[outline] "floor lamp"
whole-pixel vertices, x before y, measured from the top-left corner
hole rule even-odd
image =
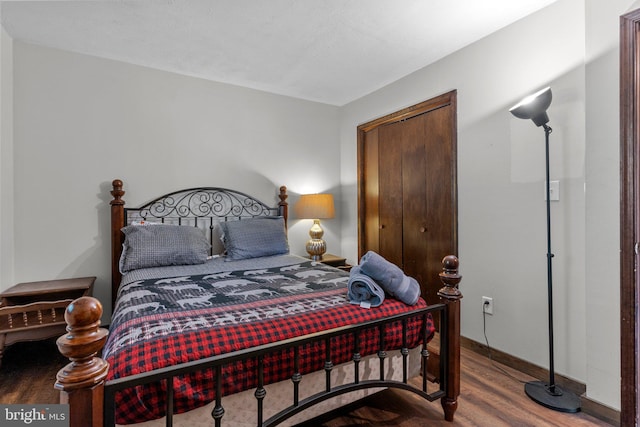
[[[568,390],[563,390],[555,384],[554,361],[553,318],[552,279],[552,259],[554,255],[551,251],[551,228],[549,154],[549,138],[552,128],[547,125],[549,118],[546,112],[551,103],[552,97],[551,88],[547,87],[527,97],[509,110],[515,117],[523,119],[531,119],[537,127],[543,126],[545,134],[546,180],[546,210],[547,232],[547,269],[548,303],[549,353],[549,382],[533,381],[525,383],[525,393],[534,401],[546,407],[557,411],[573,413],[580,411],[580,400],[578,396]]]

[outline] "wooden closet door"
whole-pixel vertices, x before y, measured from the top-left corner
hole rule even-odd
[[[422,295],[430,304],[438,302],[437,292],[442,286],[438,276],[441,269],[441,260],[445,254],[457,254],[456,220],[456,208],[454,185],[456,181],[453,155],[455,151],[450,126],[451,106],[446,106],[404,121],[405,126],[410,129],[403,153],[403,256],[405,273],[417,279],[421,285]]]
[[[359,213],[359,256],[370,250],[374,250],[401,268],[420,283],[423,297],[430,303],[438,302],[437,292],[442,285],[438,278],[442,258],[449,254],[457,254],[456,116],[455,91],[362,125],[358,127]]]

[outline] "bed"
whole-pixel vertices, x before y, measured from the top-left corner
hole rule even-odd
[[[369,310],[350,303],[347,294],[348,272],[289,253],[286,229],[288,210],[286,187],[280,187],[275,208],[239,191],[212,187],[193,188],[165,194],[138,208],[124,208],[122,180],[114,180],[111,195],[112,283],[113,316],[109,331],[100,328],[101,302],[88,296],[75,300],[65,311],[68,333],[58,339],[58,348],[71,362],[58,373],[55,387],[61,391],[61,403],[69,403],[71,426],[134,425],[145,426],[170,425],[262,426],[298,423],[387,387],[406,389],[430,401],[440,400],[447,420],[452,422],[459,392],[459,337],[460,301],[458,259],[452,255],[443,257],[441,303],[428,306],[422,298],[413,306],[388,297],[381,306]],[[421,375],[421,388],[412,387],[408,379]],[[429,342],[437,334],[439,345]],[[435,332],[434,317],[440,325]]]

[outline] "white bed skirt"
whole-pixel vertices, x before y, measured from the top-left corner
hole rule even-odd
[[[225,411],[222,421],[223,427],[255,427],[257,423],[257,401],[254,395],[256,389],[251,389],[239,393],[223,397],[222,404]],[[281,426],[292,426],[353,402],[381,390],[381,388],[359,390],[338,396],[311,407],[282,423]],[[281,410],[291,405],[293,401],[293,385],[290,379],[276,383],[265,385],[266,395],[263,402],[263,419],[266,420]],[[177,427],[211,427],[213,423],[212,412],[216,402],[212,403],[185,413],[173,415],[173,425]],[[299,390],[300,400],[325,389],[325,371],[316,371],[302,377]],[[385,379],[403,381],[402,358],[399,350],[387,352],[385,363]],[[375,354],[363,358],[360,364],[360,380],[375,380],[380,378],[380,361]],[[353,382],[354,362],[346,362],[333,368],[331,373],[332,387]],[[408,356],[408,379],[419,375],[421,364],[421,346],[411,349]],[[165,427],[165,418],[136,424],[135,427]]]

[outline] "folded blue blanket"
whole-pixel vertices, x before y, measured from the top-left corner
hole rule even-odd
[[[416,304],[420,295],[420,286],[414,278],[405,275],[401,269],[378,254],[372,251],[368,251],[361,259],[359,265],[361,273],[371,278],[391,296],[409,305]]]
[[[369,304],[369,307],[377,307],[383,303],[385,296],[384,290],[370,277],[360,273],[360,266],[353,266],[350,272],[350,277],[348,283],[348,296],[351,303],[367,306],[361,303]]]

